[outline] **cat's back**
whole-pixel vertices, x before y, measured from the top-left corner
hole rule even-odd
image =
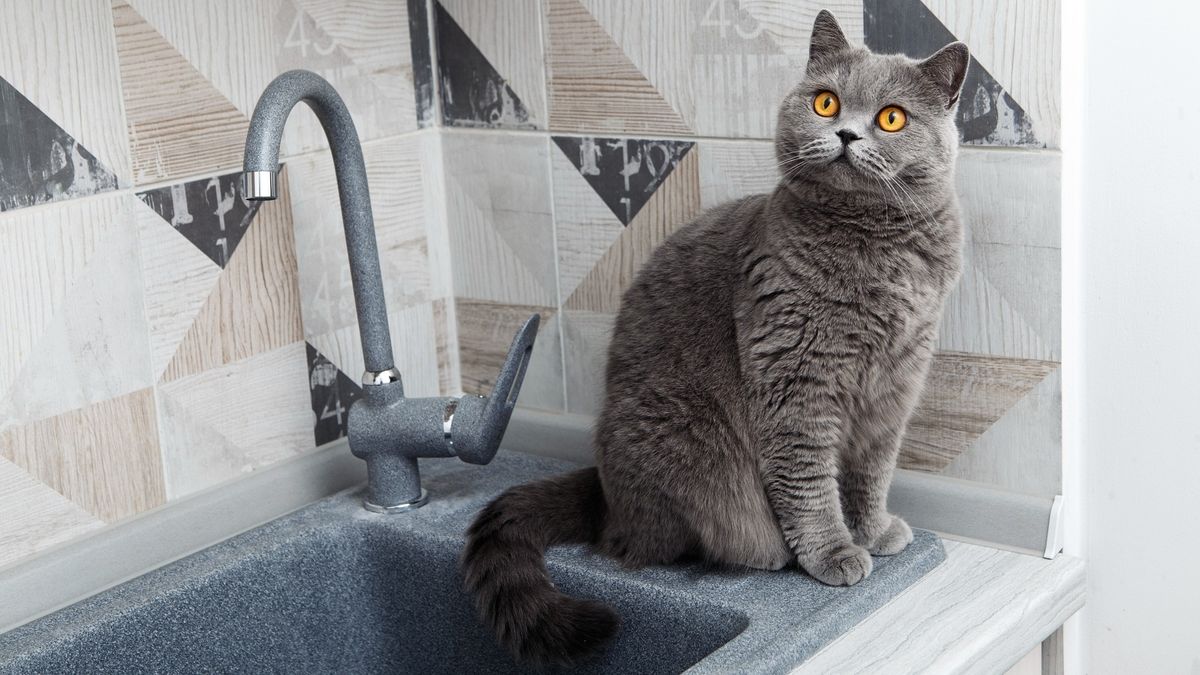
[[[737,263],[767,203],[769,195],[758,194],[714,207],[679,229],[657,248],[624,293],[609,352],[609,381],[624,376],[641,377],[651,369],[670,370],[678,374],[680,368],[712,368],[730,354],[735,341],[733,317],[734,296],[737,279]]]

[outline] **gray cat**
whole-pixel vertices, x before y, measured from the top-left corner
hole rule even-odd
[[[656,250],[624,295],[608,355],[606,400],[595,430],[596,467],[513,488],[485,507],[470,529],[462,561],[466,587],[474,594],[483,619],[518,658],[535,663],[569,663],[597,648],[617,630],[618,618],[608,606],[558,593],[544,568],[544,549],[555,544],[590,543],[631,569],[696,556],[716,563],[774,570],[793,562],[826,585],[853,585],[872,573],[872,555],[896,555],[913,540],[909,526],[885,507],[901,438],[927,374],[944,300],[959,277],[963,233],[953,186],[958,139],[954,117],[969,58],[965,44],[952,43],[922,62],[850,46],[831,14],[822,10],[815,21],[806,76],[781,104],[775,144],[782,181],[773,192],[718,206],[679,230]]]

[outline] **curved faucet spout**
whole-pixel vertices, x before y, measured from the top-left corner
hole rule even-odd
[[[343,100],[328,82],[313,72],[294,70],[279,75],[263,92],[254,110],[245,144],[243,190],[247,199],[258,201],[275,199],[279,148],[285,124],[294,106],[302,100],[311,108],[320,121],[330,144],[339,191],[342,215],[366,370],[364,384],[392,384],[399,387],[399,374],[395,370],[365,165],[353,120]]]

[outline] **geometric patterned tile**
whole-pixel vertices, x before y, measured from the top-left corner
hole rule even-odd
[[[972,57],[962,92],[956,120],[961,142],[965,144],[1046,147],[1035,135],[1033,126],[1023,107]],[[863,0],[866,45],[872,49],[884,53],[903,53],[915,58],[926,58],[943,46],[957,39],[920,0]]]
[[[122,86],[132,154],[134,182],[139,185],[237,166],[241,160],[248,118],[179,53],[175,47],[124,0],[114,0],[112,9],[121,69]],[[165,92],[164,83],[170,83]]]
[[[104,522],[113,522],[157,506],[165,500],[162,467],[158,441],[153,390],[149,388],[46,419],[0,431],[0,454]]]
[[[0,568],[32,555],[56,544],[74,539],[103,526],[103,522],[32,476],[16,465],[0,456],[0,512],[7,515],[0,519],[0,541],[5,542],[0,548]]]
[[[138,227],[146,319],[148,323],[153,381],[158,381],[213,290],[222,272],[221,267],[215,263],[140,199],[131,199],[134,217]]]
[[[443,137],[446,216],[455,296],[489,300],[512,305],[552,306],[557,304],[557,289],[549,167],[551,147],[544,137],[503,133],[485,134],[449,130]]]
[[[311,345],[306,343],[312,409],[315,417],[314,428],[315,444],[319,447],[347,435],[347,415],[351,404],[363,395],[362,387],[335,366]]]
[[[553,141],[592,186],[622,223],[627,226],[695,144],[687,141],[644,140],[640,139],[554,136]]]
[[[429,25],[426,0],[407,0],[408,20],[412,62],[413,84],[417,123],[421,129],[435,125],[433,98],[434,94],[433,73]]]
[[[489,63],[521,101],[528,115],[528,121],[540,128],[545,128],[546,116],[545,88],[546,84],[544,51],[541,44],[545,10],[545,0],[508,0],[481,3],[474,0],[437,0],[438,5],[450,16],[482,57]]]
[[[161,406],[163,456],[169,497],[173,499],[203,489],[313,448],[313,417],[308,379],[306,347],[302,340],[200,373],[161,384],[157,387]]]
[[[650,132],[673,134],[690,134],[691,130],[678,111],[646,77],[583,4],[578,0],[548,0],[547,89],[550,127],[555,130],[587,132],[605,131]]]
[[[0,77],[90,153],[122,188],[130,184],[129,148],[120,88],[120,78],[111,18],[111,0],[72,0],[68,2],[36,0],[5,0],[0,8]],[[0,145],[11,143],[28,145],[37,155],[31,158],[34,166],[49,159],[50,145],[42,145],[36,133],[23,137],[10,130],[0,132]],[[7,164],[12,156],[0,150],[0,160],[7,170],[17,170],[23,163]],[[81,188],[87,163],[83,162],[74,168]]]
[[[0,212],[55,201],[89,195],[116,189],[118,180],[115,175],[92,154],[5,80],[0,77]]]
[[[433,1],[438,52],[437,64],[439,75],[443,123],[449,126],[477,127],[536,128],[523,101],[505,79],[479,50],[463,30],[438,1]]]
[[[262,204],[248,227],[246,235],[229,261],[166,368],[162,379],[168,381],[198,373],[288,345],[302,340],[298,278],[287,178],[284,174],[280,179],[280,199]]]
[[[226,266],[254,216],[255,207],[241,197],[241,172],[235,172],[139,192],[138,197],[164,220],[221,268]]]
[[[900,453],[899,465],[904,468],[936,473],[944,469],[1040,382],[1060,367],[1054,362],[939,351],[934,358],[922,397],[909,423]]]
[[[669,235],[697,216],[701,210],[701,200],[699,188],[699,153],[688,153],[635,217],[579,284],[563,302],[564,308],[614,314],[619,310],[622,293],[630,285],[641,266]]]

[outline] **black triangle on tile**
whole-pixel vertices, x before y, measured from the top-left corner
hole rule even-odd
[[[956,119],[961,142],[966,144],[1045,147],[1044,143],[1036,138],[1026,112],[980,64],[972,57],[965,81]],[[903,53],[913,58],[926,58],[943,46],[957,39],[920,0],[863,0],[865,44],[874,51],[882,53]]]
[[[433,86],[433,72],[430,37],[426,0],[407,0],[409,29],[417,122],[420,129],[434,125]]]
[[[553,136],[555,143],[624,225],[628,225],[695,144],[687,141],[561,136]]]
[[[522,101],[440,3],[434,0],[438,74],[439,78],[443,121],[447,125],[465,127],[493,127],[529,129],[537,128]]]
[[[320,446],[347,435],[347,415],[352,403],[362,397],[363,391],[357,383],[346,375],[310,344],[306,342],[311,402],[314,415],[314,436],[316,445]]]
[[[241,192],[241,172],[236,172],[139,192],[138,197],[201,251],[221,267],[225,268],[234,251],[244,236],[257,210],[257,204],[252,204],[243,198]]]
[[[117,179],[110,170],[7,81],[0,77],[0,212],[65,199],[90,195],[117,189]]]

